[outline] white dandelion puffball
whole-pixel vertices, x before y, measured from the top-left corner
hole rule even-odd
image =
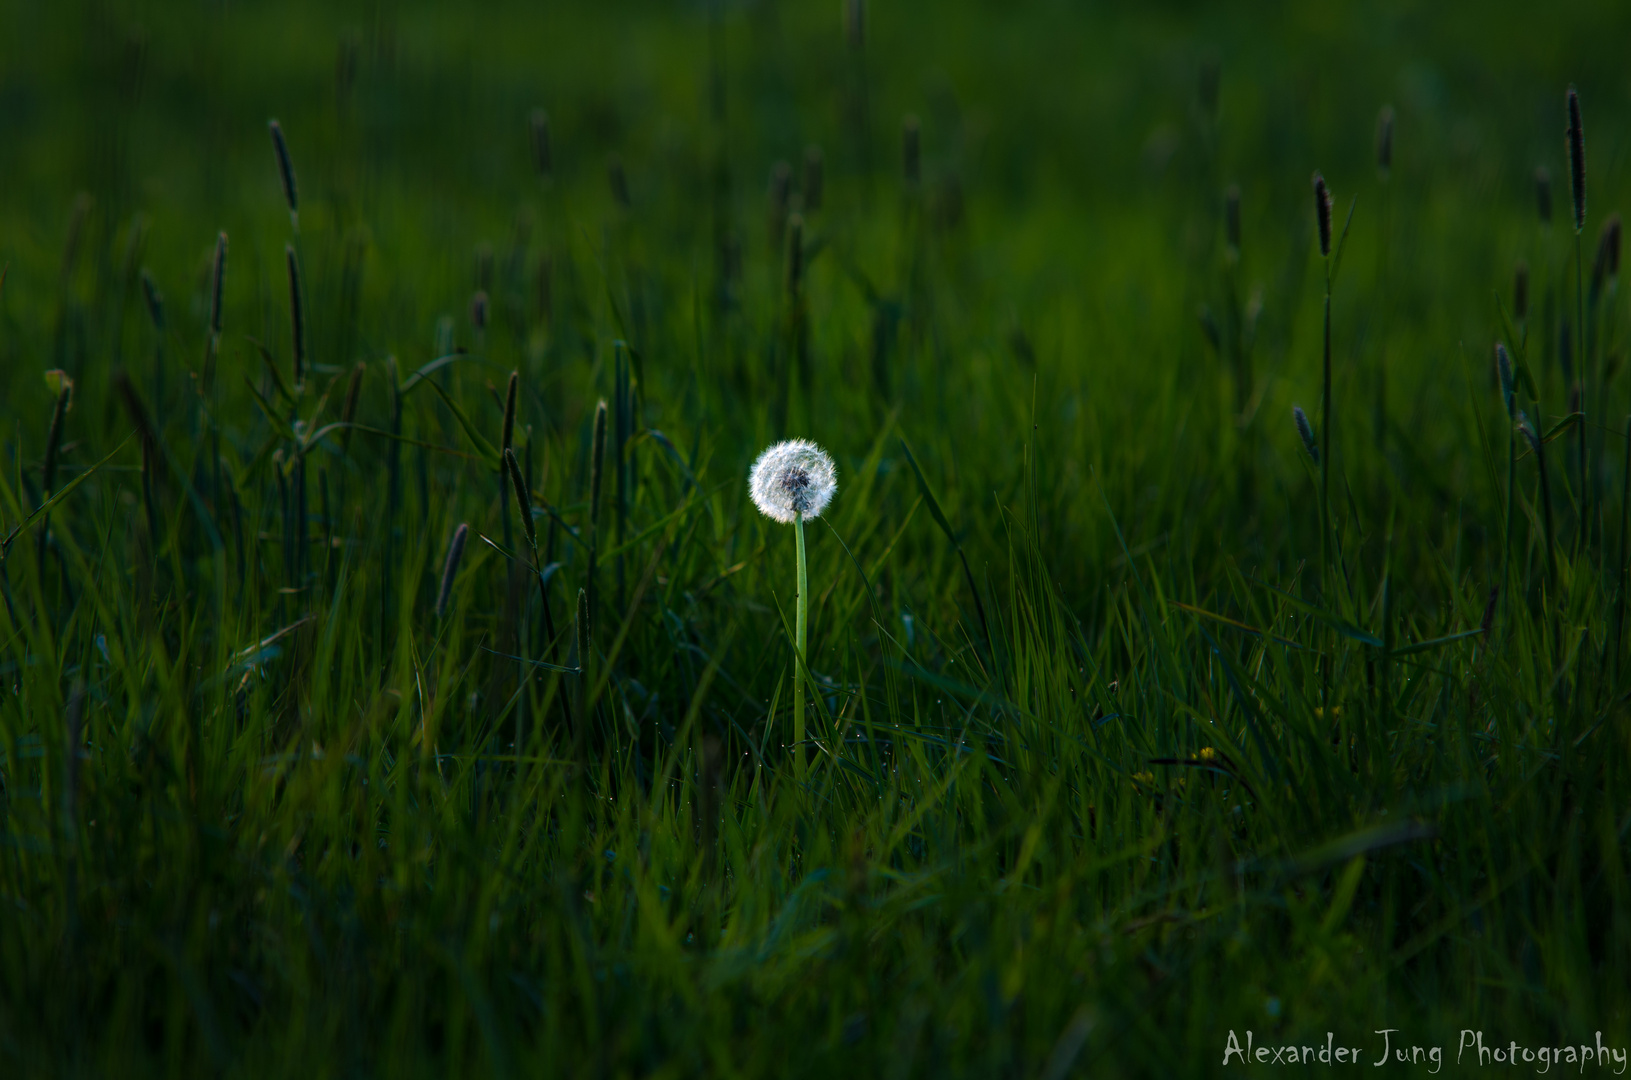
[[[798,514],[809,520],[819,516],[831,500],[837,489],[835,465],[831,457],[815,443],[800,438],[774,444],[762,452],[750,469],[749,490],[753,502],[762,513],[779,523],[792,524]]]

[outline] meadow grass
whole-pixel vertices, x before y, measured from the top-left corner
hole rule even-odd
[[[1043,1076],[1215,1074],[1230,1031],[1263,1043],[1381,1047],[1377,1030],[1452,1054],[1463,1028],[1532,1046],[1631,1041],[1626,565],[1631,423],[1617,257],[1586,296],[1577,236],[1536,219],[1533,170],[1566,174],[1564,88],[1577,85],[1591,153],[1590,230],[1627,194],[1614,10],[1580,11],[1544,35],[1498,4],[1475,32],[1495,77],[1462,64],[1464,24],[1450,8],[1406,30],[1354,9],[1317,22],[1281,14],[1250,38],[1225,17],[984,11],[799,10],[770,4],[463,16],[414,6],[122,16],[106,8],[9,10],[0,140],[15,156],[0,221],[0,1062],[9,1075]],[[816,439],[837,458],[839,496],[794,539],[747,500],[747,469],[761,447],[788,436]],[[1331,178],[1336,218],[1322,231],[1307,195],[1311,170]],[[791,679],[808,618],[807,678]]]

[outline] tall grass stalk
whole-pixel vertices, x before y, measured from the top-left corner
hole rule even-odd
[[[518,402],[519,371],[512,371],[508,379],[500,435],[499,450],[501,455],[511,449]],[[503,540],[507,547],[512,545],[509,506],[509,502],[505,495],[505,478],[501,467],[499,500],[501,511]]]
[[[290,325],[293,387],[297,392],[303,388],[307,369],[306,342],[306,323],[300,270],[294,245],[288,244],[285,249],[290,299]]]
[[[598,403],[594,412],[591,439],[591,454],[589,474],[589,501],[587,522],[588,558],[586,597],[590,618],[594,619],[597,609],[597,565],[599,553],[598,526],[607,436],[608,405],[603,397]]]
[[[162,427],[164,421],[165,313],[163,297],[152,274],[144,268],[141,275],[144,300],[154,338],[152,369],[152,386],[156,422]]]
[[[1331,296],[1332,282],[1331,254],[1332,250],[1332,199],[1323,176],[1316,171],[1313,181],[1319,249],[1323,262],[1324,277],[1322,359],[1322,402],[1320,473],[1320,586],[1322,602],[1329,605],[1331,585],[1330,551],[1331,529],[1329,494],[1333,431],[1332,426]]]
[[[541,599],[547,615],[547,593],[539,556],[535,523],[533,519],[530,491],[513,449],[506,446],[502,452],[502,469],[510,482],[529,551],[531,575],[538,585]],[[526,658],[523,657],[518,693],[522,695],[518,699],[516,711],[514,744],[517,755],[521,754],[526,744],[526,734],[524,725],[525,707]],[[521,640],[520,627],[526,620],[518,617],[516,639]]]
[[[587,715],[590,672],[591,668],[593,644],[592,629],[592,604],[587,590],[580,588],[577,599],[575,626],[576,638],[577,694],[578,700],[575,722],[572,733],[575,756],[580,766],[587,769],[587,763],[582,759],[586,749],[589,719]]]
[[[1332,197],[1323,176],[1316,170],[1313,180],[1319,246],[1324,266],[1324,278],[1322,368],[1323,402],[1322,451],[1320,455],[1321,553],[1321,602],[1330,614],[1337,610],[1340,581],[1344,580],[1340,568],[1333,565],[1333,549],[1335,541],[1330,510],[1330,474],[1334,440],[1334,408],[1333,404],[1331,299],[1333,286],[1357,201],[1351,202],[1341,236],[1333,238]],[[1324,658],[1322,687],[1328,719],[1336,714],[1330,696],[1334,649]],[[1336,639],[1334,627],[1330,639],[1334,647]]]
[[[1583,232],[1586,219],[1586,169],[1579,97],[1573,85],[1568,88],[1566,103],[1568,124],[1566,139],[1571,179],[1572,220],[1574,231],[1576,264],[1577,317],[1575,326],[1576,370],[1579,404],[1577,410],[1582,414],[1578,429],[1578,475],[1580,510],[1580,525],[1576,540],[1578,554],[1586,555],[1591,516],[1591,495],[1588,485],[1587,425],[1585,420],[1590,410],[1586,399],[1588,374],[1586,353],[1585,284],[1583,274]]]
[[[208,330],[204,366],[203,388],[206,394],[213,392],[214,374],[222,336],[224,313],[224,287],[227,251],[227,234],[223,231],[218,233],[211,265]]]
[[[634,406],[630,362],[627,343],[620,340],[614,344],[614,363],[613,466],[615,475],[614,506],[614,542],[620,552],[616,560],[616,603],[619,611],[624,609],[626,601],[625,558],[621,552],[627,531],[630,493],[630,464],[627,458],[627,445],[632,435]]]
[[[41,469],[41,507],[49,502],[55,486],[57,468],[66,425],[66,416],[73,390],[73,380],[64,372],[57,371],[53,373],[58,387],[47,437],[45,456]],[[43,566],[50,530],[50,519],[47,513],[42,519],[39,531],[37,559]]]
[[[1545,544],[1546,581],[1549,595],[1545,601],[1552,604],[1558,604],[1557,589],[1556,540],[1549,480],[1544,449],[1546,442],[1541,433],[1520,414],[1520,427],[1529,442],[1536,457]]]
[[[1505,525],[1502,550],[1501,588],[1510,591],[1511,585],[1510,569],[1512,540],[1515,526],[1514,517],[1518,428],[1515,397],[1516,383],[1510,357],[1503,343],[1496,342],[1497,367],[1508,438],[1508,462],[1506,488]]]

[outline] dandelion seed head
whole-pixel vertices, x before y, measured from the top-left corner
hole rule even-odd
[[[807,519],[819,517],[837,491],[836,470],[832,457],[814,443],[800,438],[774,444],[762,452],[750,470],[749,493],[756,507],[769,518],[783,524],[791,524],[799,514]]]

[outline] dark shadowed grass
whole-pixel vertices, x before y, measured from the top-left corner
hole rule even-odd
[[[501,12],[487,29],[409,7],[361,35],[308,12],[304,36],[265,38],[256,13],[136,30],[102,13],[28,15],[44,57],[7,85],[58,85],[65,39],[131,43],[79,89],[88,116],[146,86],[116,117],[185,131],[161,162],[130,144],[85,197],[59,127],[12,120],[28,153],[0,221],[49,220],[0,248],[0,944],[0,1071],[22,1075],[1197,1075],[1216,1071],[1230,1029],[1263,1042],[1380,1047],[1379,1027],[1452,1053],[1463,1027],[1532,1046],[1627,1039],[1628,693],[1624,656],[1627,447],[1598,421],[1625,413],[1623,301],[1607,267],[1569,361],[1592,376],[1590,422],[1570,405],[1555,329],[1569,314],[1568,237],[1533,226],[1533,154],[1561,169],[1556,90],[1575,79],[1594,119],[1592,207],[1615,207],[1621,117],[1589,18],[1578,64],[1497,12],[1481,29],[1493,58],[1533,54],[1551,82],[1477,96],[1476,74],[1447,84],[1485,143],[1409,80],[1388,117],[1388,251],[1373,226],[1376,88],[1359,60],[1304,126],[1250,95],[1245,69],[1272,87],[1302,86],[1297,49],[1332,31],[1270,23],[1267,45],[1228,44],[1212,68],[1136,17],[954,11],[910,38],[880,6],[825,12],[562,14],[547,76],[513,50],[529,16]],[[794,546],[746,500],[746,466],[767,442],[815,437],[837,457],[840,493],[809,533],[809,705],[793,745]],[[1305,183],[1317,162],[1358,207],[1341,289],[1328,299]],[[1014,55],[1053,55],[1062,24],[1078,36],[1112,28],[1101,85]],[[1374,440],[1348,412],[1317,430],[1285,423],[1293,401],[1361,401],[1379,371]],[[722,80],[726,121],[650,102],[707,70]],[[1494,298],[1518,257],[1535,269],[1515,328]],[[1110,176],[1046,133],[1095,122]],[[944,57],[957,95],[915,84],[917,55]],[[1463,32],[1447,14],[1415,38],[1430,54]],[[466,38],[487,50],[460,78],[441,59]],[[768,193],[770,163],[824,145]],[[82,116],[84,154],[125,144]],[[837,116],[803,116],[833,104],[822,64],[846,74]],[[195,81],[220,135],[196,135]],[[1149,114],[1115,112],[1125,83]],[[1184,75],[1156,86],[1144,56]]]

